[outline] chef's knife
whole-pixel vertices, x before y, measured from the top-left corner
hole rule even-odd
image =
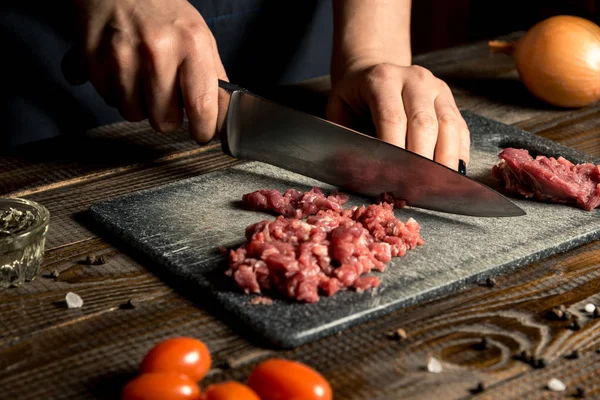
[[[318,117],[271,102],[233,84],[219,80],[219,86],[231,94],[228,109],[220,134],[223,150],[226,154],[239,159],[263,162],[336,186],[340,189],[372,197],[385,193],[391,193],[395,198],[406,200],[408,206],[455,214],[485,217],[521,216],[526,214],[523,210],[498,192],[441,164],[373,137],[346,128]]]

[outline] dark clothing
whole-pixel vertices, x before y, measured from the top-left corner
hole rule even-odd
[[[76,132],[122,120],[117,110],[106,105],[90,83],[73,87],[66,82],[61,71],[61,60],[73,40],[73,17],[57,10],[56,3],[31,0],[14,1],[2,5],[0,17],[0,36],[3,41],[4,71],[0,93],[0,116],[3,126],[0,136],[0,151],[9,146]],[[215,36],[223,63],[231,81],[259,93],[270,86],[292,83],[329,73],[332,42],[332,9],[330,0],[190,0],[192,4],[199,10]]]

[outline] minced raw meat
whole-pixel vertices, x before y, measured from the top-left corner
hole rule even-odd
[[[247,227],[246,232],[247,243],[229,253],[229,268],[226,273],[247,293],[260,293],[264,290],[276,290],[290,298],[306,302],[317,302],[320,294],[330,296],[343,289],[352,288],[360,292],[379,286],[380,280],[375,276],[366,275],[373,270],[384,271],[387,263],[395,256],[403,256],[406,251],[424,243],[421,237],[419,224],[411,217],[405,224],[394,217],[393,204],[383,203],[343,210],[341,206],[318,210],[304,221],[298,218],[298,209],[304,214],[302,206],[292,213],[288,207],[274,201],[274,208],[284,213],[273,220],[263,220]],[[319,191],[322,199],[328,198]],[[269,203],[260,202],[268,207]],[[273,191],[263,191],[268,194]]]
[[[526,149],[505,148],[499,155],[500,163],[492,167],[492,176],[504,182],[504,190],[509,194],[516,194],[524,197],[543,201],[559,203],[572,203],[585,210],[591,211],[600,205],[600,167],[590,163],[574,164],[562,157],[555,158],[542,156],[538,156],[534,159]]]
[[[287,189],[283,195],[277,190],[269,190],[263,189],[243,195],[242,202],[245,207],[251,210],[260,211],[273,211],[278,214],[299,219],[315,214],[320,210],[327,210],[342,211],[342,205],[347,202],[348,196],[344,194],[332,194],[326,197],[320,188],[313,188],[309,191],[304,193],[294,189]]]

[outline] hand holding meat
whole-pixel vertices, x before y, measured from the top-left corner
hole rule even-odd
[[[328,120],[353,128],[357,117],[371,118],[378,137],[383,140],[436,161],[456,170],[461,159],[468,165],[470,142],[469,130],[457,107],[449,87],[429,71],[419,66],[400,66],[392,64],[382,63],[373,65],[350,68],[334,82],[328,108]]]
[[[222,120],[227,101],[225,97],[219,98],[218,79],[227,79],[213,36],[202,17],[194,7],[185,0],[73,0],[80,27],[81,42],[74,52],[68,53],[63,63],[66,77],[73,83],[82,83],[89,80],[108,104],[117,108],[127,121],[138,121],[148,118],[153,128],[161,132],[177,131],[182,125],[184,106],[189,119],[191,136],[199,143],[207,142],[216,134],[218,121]]]

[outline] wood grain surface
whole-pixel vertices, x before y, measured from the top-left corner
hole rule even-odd
[[[81,214],[92,202],[196,175],[231,165],[236,161],[222,154],[217,142],[201,148],[190,140],[185,129],[174,135],[157,134],[145,123],[123,123],[26,148],[0,157],[0,195],[25,197],[41,202],[52,212],[42,276],[23,286],[0,291],[0,397],[10,399],[75,399],[86,398],[115,399],[124,383],[133,376],[144,353],[158,341],[174,335],[190,335],[204,339],[212,351],[214,363],[206,382],[246,378],[258,361],[274,355],[302,360],[320,371],[331,383],[337,399],[514,399],[569,398],[581,390],[587,398],[600,398],[600,352],[600,320],[582,310],[586,302],[600,303],[600,242],[595,242],[526,267],[510,275],[497,277],[494,285],[474,285],[458,293],[398,312],[290,351],[276,351],[246,340],[190,300],[191,296],[163,282],[144,263],[88,230]],[[560,110],[543,105],[527,93],[519,81],[512,61],[506,56],[488,54],[485,42],[420,55],[414,62],[425,66],[450,84],[460,107],[532,132],[600,157],[600,105],[575,110]],[[319,115],[329,86],[327,77],[267,94],[283,102]],[[68,291],[79,293],[85,302],[81,309],[66,309],[63,300]],[[443,361],[443,372],[434,375],[424,369],[429,355]],[[547,313],[561,304],[571,312],[571,320],[554,320]],[[561,379],[567,386],[566,392],[556,394],[545,387],[550,378]],[[104,265],[86,265],[84,261],[88,255],[104,255]],[[405,340],[390,339],[389,333],[401,327],[408,333]],[[124,306],[130,298],[139,302],[133,309]],[[522,351],[534,362],[520,360]],[[480,382],[485,390],[474,393]]]

